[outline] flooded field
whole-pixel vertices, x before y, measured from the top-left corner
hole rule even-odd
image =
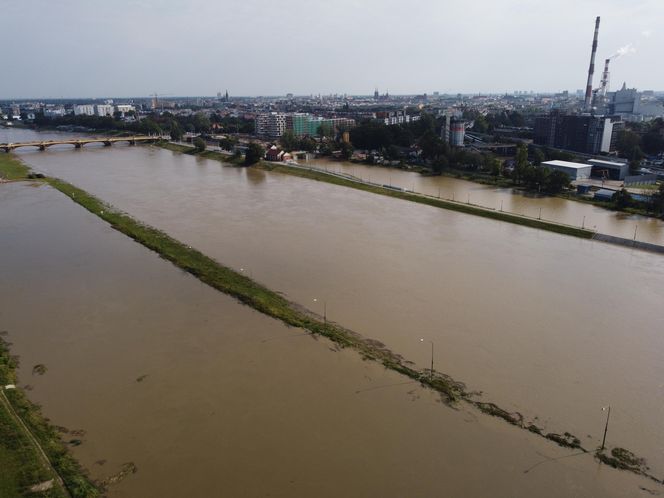
[[[664,361],[664,319],[658,310],[664,296],[664,260],[660,256],[529,229],[283,175],[224,166],[219,163],[149,147],[115,147],[111,150],[90,149],[22,153],[23,159],[37,169],[65,179],[254,278],[320,314],[326,305],[328,318],[387,345],[424,368],[430,364],[430,348],[419,339],[435,341],[435,367],[483,392],[484,399],[523,413],[549,431],[571,431],[591,447],[600,443],[604,422],[602,406],[613,406],[609,444],[624,446],[647,458],[655,474],[664,474]]]
[[[424,176],[418,173],[392,168],[377,167],[326,160],[299,161],[303,165],[310,165],[316,168],[347,173],[372,182],[395,186],[436,197],[470,203],[498,210],[520,214],[536,218],[540,216],[544,219],[579,227],[583,226],[610,235],[632,239],[636,233],[637,240],[664,245],[664,221],[652,218],[610,211],[593,205],[554,197],[542,196],[509,188],[499,188],[444,176]]]
[[[577,456],[531,434],[461,406],[458,411],[446,407],[429,391],[348,351],[336,351],[327,340],[318,340],[263,316],[204,285],[122,235],[51,188],[17,183],[0,186],[0,329],[8,330],[13,352],[21,357],[20,382],[53,422],[74,432],[84,443],[72,450],[95,479],[115,474],[124,463],[133,462],[139,470],[111,488],[110,497],[178,496],[382,496],[386,497],[485,496],[489,486],[494,496],[648,496],[640,487],[654,487],[636,476],[597,465],[589,456]],[[47,367],[43,376],[32,374],[32,366],[41,363]]]

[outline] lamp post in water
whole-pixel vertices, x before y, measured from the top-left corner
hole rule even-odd
[[[431,346],[431,362],[430,377],[430,381],[433,381],[434,365],[434,342],[430,340],[426,342],[430,342]],[[420,338],[420,342],[425,342],[425,338]]]
[[[326,325],[326,302],[327,301],[323,300],[323,308],[324,314],[323,313],[324,322],[325,327]],[[313,299],[314,302],[318,302],[318,299],[316,298]]]
[[[608,407],[604,407],[603,406],[602,411],[607,411],[607,415],[604,432],[603,436],[602,445],[600,451],[603,451],[605,448],[605,443],[607,434],[610,415],[611,410],[611,406],[609,405]]]

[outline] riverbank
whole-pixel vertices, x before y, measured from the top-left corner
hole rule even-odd
[[[56,428],[50,425],[40,412],[39,408],[28,400],[23,390],[17,387],[5,389],[7,385],[15,386],[17,361],[10,353],[7,343],[0,337],[0,469],[0,495],[7,498],[27,495],[57,497],[93,498],[100,495],[99,489],[89,481],[81,467],[66,449]]]
[[[162,148],[172,151],[204,158],[218,161],[239,166],[244,166],[244,161],[242,156],[235,156],[212,150],[205,150],[201,152],[196,152],[192,146],[181,145],[169,142],[159,142],[157,145]]]

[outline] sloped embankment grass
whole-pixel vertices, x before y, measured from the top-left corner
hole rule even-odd
[[[4,390],[0,402],[0,496],[9,498],[15,496],[40,496],[57,498],[71,496],[77,498],[91,498],[99,496],[99,490],[88,479],[80,466],[62,443],[58,431],[42,416],[38,407],[29,401],[21,389]],[[0,337],[0,389],[7,385],[16,383],[16,374],[17,360],[11,356],[6,342]],[[36,493],[30,492],[30,487],[53,479],[52,488]],[[47,462],[32,438],[33,436],[47,458]],[[29,434],[13,414],[18,416],[30,432]]]
[[[18,159],[11,154],[0,152],[0,179],[9,180],[18,180],[27,178],[29,173],[29,168]]]

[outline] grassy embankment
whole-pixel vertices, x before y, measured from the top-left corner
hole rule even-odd
[[[27,178],[27,177],[30,172],[27,166],[11,154],[0,152],[0,179],[9,180],[19,180]]]
[[[224,154],[220,152],[211,150],[206,150],[202,152],[195,152],[192,146],[188,146],[170,143],[168,142],[159,142],[157,145],[162,148],[175,152],[179,152],[185,154],[215,160],[226,163],[237,165],[243,165],[244,157],[235,157],[231,155]]]
[[[79,465],[62,443],[59,432],[42,417],[38,407],[29,401],[21,389],[4,390],[5,385],[16,383],[16,374],[17,360],[10,355],[7,343],[0,337],[0,387],[3,391],[0,396],[0,495],[4,498],[27,496],[60,497],[99,497],[99,490],[87,479]],[[30,487],[53,479],[53,484],[50,489],[36,493],[30,491]],[[46,460],[35,443],[33,436],[49,460]]]

